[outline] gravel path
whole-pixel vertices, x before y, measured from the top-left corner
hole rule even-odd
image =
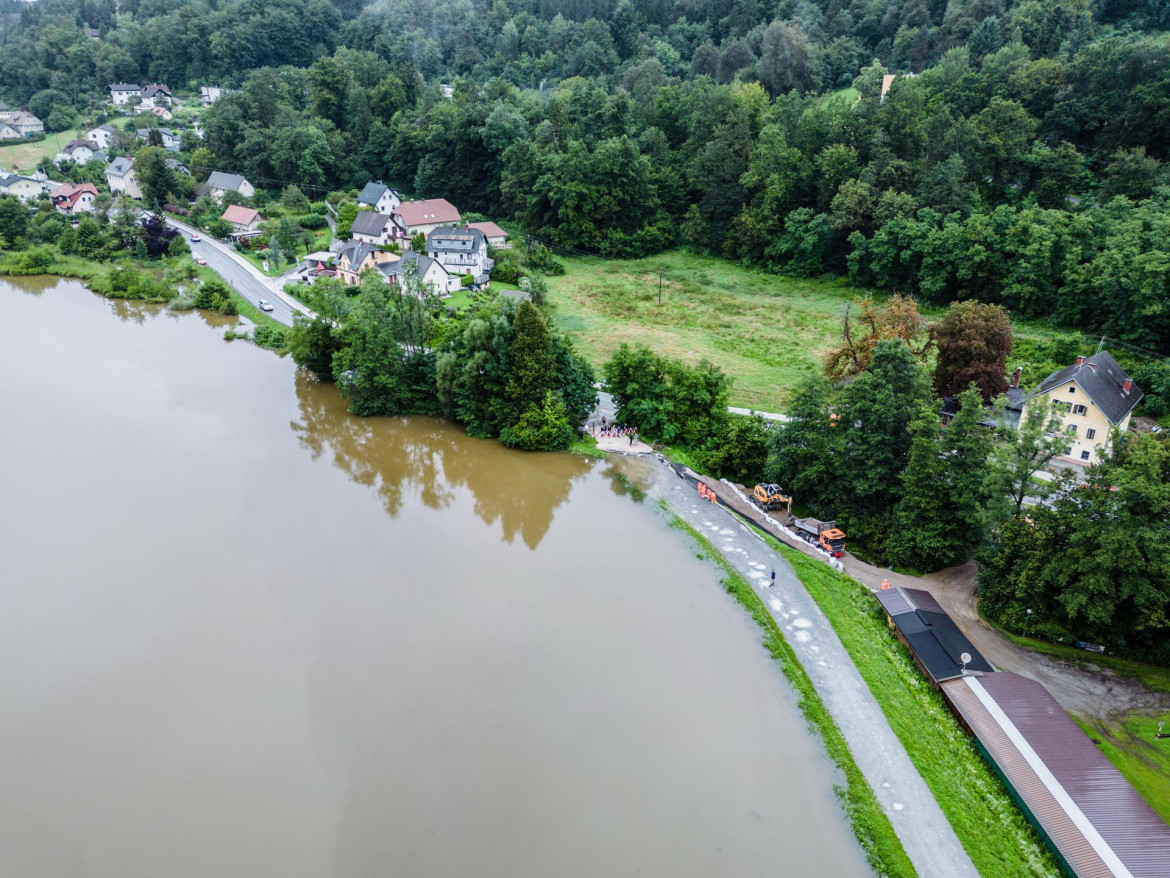
[[[787,562],[724,508],[701,500],[692,486],[658,463],[654,486],[674,512],[704,534],[758,591],[787,638],[849,745],[854,759],[869,782],[920,876],[935,878],[977,878],[978,874],[939,806],[896,737],[838,637]],[[776,571],[775,587],[769,586],[771,571]]]

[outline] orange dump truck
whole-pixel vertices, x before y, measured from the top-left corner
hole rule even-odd
[[[822,548],[834,557],[840,558],[844,555],[846,536],[844,532],[836,528],[835,520],[823,521],[813,518],[794,519],[789,520],[788,525],[807,541]]]

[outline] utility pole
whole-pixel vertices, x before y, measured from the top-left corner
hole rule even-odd
[[[662,301],[662,270],[660,267],[659,272],[658,298],[658,305],[661,305]]]

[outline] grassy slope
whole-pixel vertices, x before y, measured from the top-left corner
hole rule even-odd
[[[784,555],[834,628],[881,707],[888,721],[936,798],[981,876],[1031,876],[1060,874],[1054,859],[1028,824],[939,695],[922,676],[905,649],[888,629],[871,595],[855,581],[768,537],[766,541]]]
[[[858,840],[877,874],[885,876],[912,876],[917,874],[893,828],[853,758],[843,737],[815,690],[811,681],[777,624],[749,583],[740,576],[705,537],[669,511],[663,503],[663,507],[672,517],[672,525],[686,532],[724,572],[723,585],[749,613],[764,632],[764,644],[799,694],[799,705],[811,727],[819,733],[831,758],[844,774],[845,785],[837,789]]]
[[[821,355],[830,349],[838,334],[844,305],[862,292],[844,282],[780,277],[717,259],[675,251],[640,260],[565,259],[566,275],[548,278],[550,300],[557,307],[557,325],[566,330],[595,366],[607,359],[622,342],[647,344],[660,354],[692,361],[708,358],[735,378],[732,403],[772,411],[781,409],[799,376],[819,368]],[[664,272],[661,307],[657,303],[659,268]]]
[[[35,142],[5,141],[0,146],[0,166],[11,168],[15,165],[23,172],[31,172],[44,156],[53,157],[71,140],[77,138],[79,132],[89,129],[74,128],[64,131],[46,135],[44,140]]]
[[[844,306],[866,292],[841,280],[792,278],[768,273],[712,257],[674,251],[641,260],[564,259],[566,275],[546,279],[558,326],[567,331],[594,366],[599,367],[622,342],[646,344],[659,353],[693,362],[706,357],[734,378],[731,403],[767,411],[782,411],[800,375],[820,370],[822,358],[839,340]],[[1076,333],[1056,331],[1047,326],[1016,321],[1015,334],[1022,353],[1008,364],[1025,366],[1025,385],[1039,380],[1059,366],[1052,357],[1086,345],[1091,343]],[[658,305],[658,270],[663,269],[662,304]],[[942,310],[922,308],[925,317],[937,320]]]

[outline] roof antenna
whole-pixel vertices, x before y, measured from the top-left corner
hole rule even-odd
[[[1098,353],[1102,350],[1105,340],[1105,336],[1102,336],[1099,342],[1096,353]]]

